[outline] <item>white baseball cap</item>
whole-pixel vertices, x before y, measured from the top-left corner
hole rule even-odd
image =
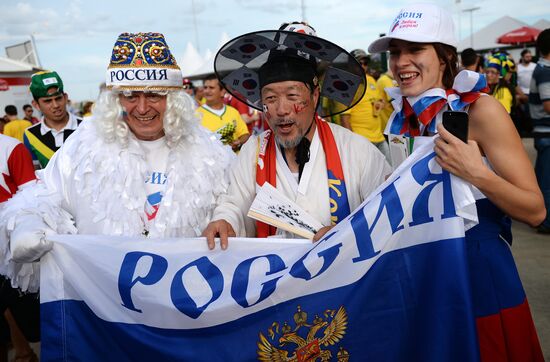
[[[451,14],[442,8],[434,4],[414,4],[401,9],[399,13],[392,23],[387,35],[379,38],[370,44],[368,48],[369,53],[380,53],[388,50],[391,39],[398,39],[412,42],[425,43],[442,43],[452,46],[456,48],[458,43],[455,35],[454,24]]]

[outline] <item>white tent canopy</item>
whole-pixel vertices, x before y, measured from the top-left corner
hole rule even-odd
[[[207,49],[203,57],[200,65],[192,71],[188,71],[182,68],[184,78],[188,78],[197,79],[203,78],[208,75],[214,73],[214,63],[215,55],[220,48],[226,43],[230,40],[229,35],[225,32],[221,34],[218,46],[214,51]]]
[[[524,26],[528,26],[528,24],[508,16],[504,16],[489,24],[473,34],[473,46],[469,35],[460,41],[457,48],[459,52],[467,48],[472,48],[479,51],[503,47],[503,45],[496,43],[497,38],[501,35],[507,32]]]
[[[192,43],[188,42],[186,48],[185,52],[180,63],[180,67],[184,75],[191,74],[197,69],[201,66],[205,59],[201,56]]]
[[[184,77],[189,78],[195,79],[199,79],[203,78],[208,75],[214,73],[214,62],[215,54],[211,53],[210,52],[210,56],[204,60],[200,67],[193,72],[189,74],[184,73]]]
[[[550,28],[550,21],[549,21],[545,19],[542,19],[533,24],[533,27],[537,28],[542,30]]]
[[[509,16],[504,16],[487,25],[473,34],[473,47],[470,40],[472,40],[470,36],[466,36],[459,42],[458,47],[459,52],[467,48],[473,48],[479,51],[488,50],[498,48],[506,47],[506,45],[497,43],[497,38],[505,33],[519,28],[524,26],[528,26],[530,25]],[[542,30],[550,28],[550,21],[542,18],[531,26]]]

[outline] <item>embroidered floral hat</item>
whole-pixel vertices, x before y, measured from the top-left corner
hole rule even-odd
[[[107,89],[161,91],[183,89],[183,79],[181,71],[170,51],[163,35],[159,33],[121,33],[115,43],[106,76],[106,85]]]
[[[338,114],[354,106],[362,97],[366,88],[366,80],[363,70],[355,58],[340,46],[316,36],[313,28],[307,24],[289,23],[282,26],[280,30],[265,30],[242,35],[223,45],[216,55],[214,63],[215,72],[223,87],[236,98],[255,109],[262,110],[261,93],[262,87],[271,83],[290,80],[301,81],[313,87],[318,85],[320,89],[320,96],[318,112],[321,117]]]

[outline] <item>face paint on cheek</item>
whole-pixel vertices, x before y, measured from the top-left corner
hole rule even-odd
[[[294,109],[294,112],[297,114],[301,112],[310,105],[309,104],[309,103],[306,99],[305,101],[301,101],[293,105]]]

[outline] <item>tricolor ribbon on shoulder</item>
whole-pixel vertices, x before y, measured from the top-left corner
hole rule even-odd
[[[489,88],[486,79],[484,75],[473,71],[463,70],[455,78],[452,89],[447,91],[447,99],[451,110],[456,111],[461,111],[474,102],[480,97],[482,93],[489,93]]]
[[[455,77],[452,89],[446,90],[439,88],[430,89],[418,96],[414,97],[403,97],[399,88],[386,88],[386,90],[393,100],[392,103],[394,110],[389,120],[385,133],[388,134],[403,134],[410,137],[436,133],[436,126],[441,120],[441,111],[446,107],[454,111],[460,111],[464,110],[484,93],[488,91],[487,83],[484,75],[471,71],[463,70]]]

